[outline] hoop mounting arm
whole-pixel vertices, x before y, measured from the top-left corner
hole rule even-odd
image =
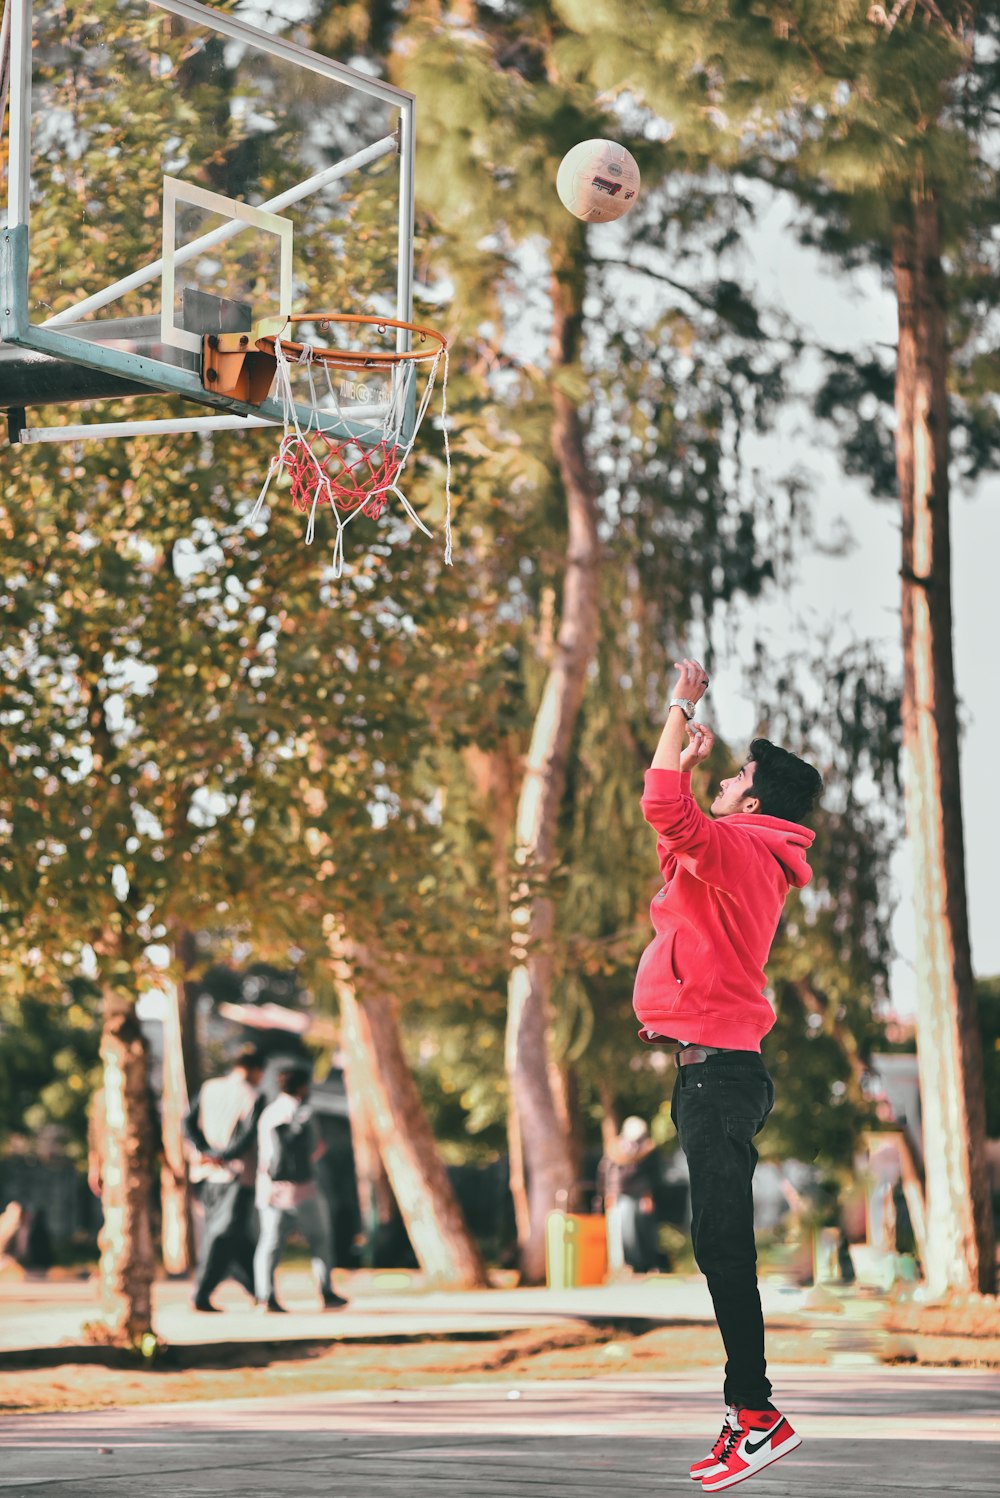
[[[258,347],[251,333],[213,333],[204,335],[202,342],[202,382],[207,390],[234,398],[252,405],[258,405],[266,399],[274,382],[277,364],[274,352]]]

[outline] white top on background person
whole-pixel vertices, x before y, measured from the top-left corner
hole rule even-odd
[[[257,1122],[264,1103],[259,1091],[264,1069],[263,1057],[252,1047],[246,1047],[237,1057],[229,1074],[204,1083],[185,1120],[185,1133],[197,1152],[189,1170],[192,1183],[207,1181],[225,1185],[237,1178],[242,1185],[252,1185],[255,1171]]]
[[[310,1084],[309,1073],[303,1068],[292,1068],[281,1074],[281,1091],[276,1099],[264,1109],[258,1124],[258,1158],[256,1200],[258,1209],[269,1207],[287,1211],[293,1210],[303,1201],[317,1195],[318,1189],[314,1166],[327,1149],[318,1135],[312,1119],[312,1111],[307,1102]],[[275,1179],[273,1175],[281,1152],[280,1131],[288,1129],[306,1136],[310,1176],[304,1180]]]

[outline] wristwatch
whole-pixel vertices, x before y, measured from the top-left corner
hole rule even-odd
[[[696,704],[689,699],[685,699],[676,697],[672,697],[668,704],[668,710],[676,706],[680,708],[688,721],[692,720],[695,714],[696,708]]]

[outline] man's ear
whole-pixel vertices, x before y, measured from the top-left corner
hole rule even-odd
[[[745,800],[743,808],[747,814],[754,814],[759,811],[760,803],[758,798],[751,796]]]

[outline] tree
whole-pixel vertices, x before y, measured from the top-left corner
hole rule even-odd
[[[552,1084],[550,1032],[555,905],[547,886],[556,862],[558,818],[566,784],[568,760],[587,675],[597,647],[600,544],[595,484],[590,472],[580,411],[560,382],[560,376],[579,362],[584,279],[568,257],[553,269],[552,382],[552,449],[566,501],[566,555],[559,624],[527,754],[514,828],[514,884],[511,901],[511,966],[508,980],[507,1069],[515,1102],[512,1160],[526,1163],[529,1211],[520,1224],[523,1270],[529,1281],[540,1279],[544,1268],[546,1217],[574,1181],[567,1112]],[[576,264],[582,259],[582,244],[576,243]]]
[[[244,491],[247,459],[266,467],[264,443],[202,445],[152,436],[113,446],[15,455],[4,525],[11,585],[4,597],[8,724],[20,731],[0,775],[8,895],[0,952],[11,985],[35,984],[58,997],[67,978],[89,967],[105,991],[104,1060],[111,1182],[105,1204],[106,1281],[118,1276],[111,1335],[132,1342],[149,1330],[150,1238],[139,1207],[149,1199],[145,1060],[133,1012],[136,995],[154,976],[145,958],[149,945],[222,920],[282,956],[296,946],[318,963],[328,960],[321,916],[333,905],[369,943],[400,940],[420,923],[400,870],[427,858],[433,834],[427,784],[409,773],[433,714],[460,707],[469,664],[457,671],[448,585],[433,593],[434,570],[378,545],[340,585],[329,578],[319,553],[303,550],[295,517],[273,515],[268,535],[248,531],[229,494]],[[139,118],[153,133],[148,154],[133,152],[120,170],[102,105],[81,63],[69,101],[84,167],[107,192],[108,216],[121,230],[105,239],[106,262],[78,266],[79,276],[104,283],[133,255],[134,200],[158,201],[162,134],[171,127],[154,98],[205,61],[166,32],[156,38],[155,82],[134,112],[122,97],[120,118]],[[190,170],[232,190],[250,162],[240,120],[226,108],[224,70],[191,145]],[[54,172],[45,203],[40,276],[59,278],[59,247],[77,189]],[[272,161],[295,145],[308,104],[290,100],[279,127],[254,142]],[[318,236],[309,265],[325,292],[346,272],[336,246]],[[371,246],[349,262],[354,285],[372,280]]]
[[[937,3],[833,9],[793,3],[775,9],[741,1],[712,7],[659,5],[637,18],[609,9],[597,25],[575,0],[563,0],[558,11],[577,36],[576,61],[607,89],[627,80],[650,111],[673,121],[682,152],[759,177],[796,195],[806,213],[805,231],[847,263],[867,256],[892,273],[901,318],[895,384],[897,477],[902,518],[903,732],[908,823],[917,865],[918,989],[931,1229],[927,1275],[935,1290],[993,1290],[995,1273],[984,1154],[982,1072],[967,929],[949,576],[949,370],[971,366],[982,319],[966,276],[981,289],[995,284],[995,257],[983,232],[998,199],[991,97],[1000,17],[995,4]],[[963,306],[947,313],[941,236],[958,265]],[[987,410],[979,426],[978,455],[990,446],[997,416]],[[949,333],[967,345],[957,361],[949,363]]]
[[[523,1272],[532,1281],[544,1273],[544,1217],[575,1180],[569,1081],[552,1046],[552,981],[562,960],[555,902],[567,787],[581,711],[593,677],[603,622],[600,593],[615,502],[597,456],[632,446],[625,467],[655,466],[648,452],[671,425],[666,403],[647,390],[638,411],[620,413],[623,439],[611,427],[602,358],[615,338],[615,376],[657,363],[641,330],[642,315],[627,317],[606,291],[595,246],[538,182],[552,182],[560,156],[585,135],[627,136],[655,187],[658,156],[640,134],[646,122],[610,103],[597,106],[558,6],[501,6],[494,15],[457,6],[443,28],[441,7],[429,5],[397,39],[398,75],[421,99],[424,140],[418,164],[418,197],[432,221],[435,247],[459,284],[458,298],[472,345],[483,350],[479,417],[492,442],[535,457],[535,468],[514,481],[535,503],[540,517],[529,532],[539,554],[522,568],[515,602],[521,626],[517,644],[524,705],[530,712],[509,842],[511,955],[508,977],[507,1070],[511,1096],[510,1143]],[[669,199],[653,197],[647,233],[664,232],[675,211]],[[536,329],[511,316],[508,305],[525,305],[546,288]],[[658,408],[659,432],[645,416],[648,404]],[[524,351],[534,332],[538,366]],[[712,584],[701,599],[711,613]],[[672,596],[692,594],[673,581]],[[715,560],[698,559],[710,577]]]
[[[371,955],[337,939],[334,950],[346,1050],[350,1057],[348,1074],[363,1097],[362,1118],[370,1124],[417,1258],[429,1279],[455,1287],[478,1288],[487,1284],[485,1269],[462,1218],[401,1047],[395,1001],[371,970]],[[354,972],[366,965],[370,971],[364,1003],[359,1003],[354,988]]]
[[[825,790],[813,824],[817,835],[810,853],[812,883],[787,899],[768,970],[778,1018],[768,1045],[777,1083],[777,1102],[767,1148],[771,1155],[814,1162],[829,1176],[842,1178],[852,1170],[861,1132],[876,1122],[867,1086],[870,1056],[881,1042],[892,948],[889,864],[902,832],[901,735],[899,688],[873,650],[858,642],[836,652],[823,640],[815,654],[770,663],[759,653],[752,679],[758,695],[767,683],[774,699],[761,701],[762,732],[807,754],[822,769]]]

